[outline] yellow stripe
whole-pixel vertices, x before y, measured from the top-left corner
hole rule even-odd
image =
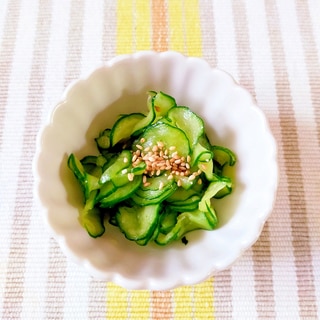
[[[131,291],[131,306],[130,319],[142,320],[145,319],[150,319],[151,315],[150,309],[150,291],[142,290],[143,291],[133,290],[135,291]]]
[[[116,54],[124,54],[133,52],[133,5],[132,0],[118,0],[117,11],[117,27]]]
[[[107,286],[107,295],[106,299],[107,307],[107,319],[127,319],[128,317],[128,311],[129,307],[128,300],[128,291],[112,283],[108,283]]]
[[[194,318],[197,319],[213,319],[214,311],[214,306],[213,301],[214,303],[213,293],[214,295],[213,288],[213,280],[212,278],[208,280],[195,286],[194,287]]]
[[[168,0],[168,11],[169,17],[168,15],[169,27],[169,49],[177,51],[185,54],[184,27],[183,22],[183,4],[181,0]]]
[[[136,32],[135,36],[136,48],[137,51],[142,50],[150,50],[152,46],[151,41],[151,36],[152,32],[151,27],[151,6],[150,1],[146,0],[135,0],[136,15],[135,24],[135,28]]]
[[[199,0],[185,0],[184,11],[185,9],[185,36],[187,52],[188,56],[202,56],[202,39],[201,30],[199,6]]]
[[[174,319],[179,317],[179,319],[192,319],[193,309],[192,307],[193,303],[193,287],[191,286],[184,286],[173,290],[174,303],[173,307],[174,313]]]

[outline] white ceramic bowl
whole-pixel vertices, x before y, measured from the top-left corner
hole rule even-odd
[[[88,78],[76,82],[69,86],[55,109],[47,126],[40,132],[34,164],[34,172],[36,183],[36,191],[42,203],[45,220],[50,228],[65,254],[78,262],[93,276],[100,279],[113,282],[129,289],[146,289],[157,290],[170,289],[178,286],[196,284],[227,268],[247,249],[252,246],[259,236],[266,220],[271,212],[275,197],[278,177],[276,155],[276,145],[264,116],[247,91],[235,83],[231,76],[220,70],[213,69],[204,61],[198,58],[190,58],[174,52],[157,53],[153,52],[140,52],[130,55],[118,56],[93,72]],[[146,112],[146,92],[149,90],[163,91],[173,96],[179,105],[187,105],[204,119],[207,133],[212,143],[228,147],[236,153],[238,161],[234,169],[235,187],[232,195],[214,202],[220,222],[218,228],[213,231],[195,231],[188,234],[188,246],[178,242],[166,247],[151,245],[141,247],[125,239],[118,229],[107,224],[104,236],[97,239],[90,238],[78,221],[78,209],[82,204],[79,188],[73,175],[67,167],[67,155],[74,151],[79,157],[96,152],[94,139],[101,130],[112,125],[119,114],[140,111]]]

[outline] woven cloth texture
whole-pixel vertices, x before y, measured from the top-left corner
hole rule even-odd
[[[270,319],[320,319],[320,53],[320,1],[313,0],[98,0],[0,0],[0,317],[5,320],[14,319]],[[94,280],[81,268],[65,257],[57,243],[45,230],[38,205],[32,193],[33,184],[32,167],[36,137],[65,88],[71,82],[88,74],[94,68],[116,55],[140,50],[175,51],[205,59],[210,65],[227,71],[254,96],[259,107],[265,113],[278,146],[279,187],[274,209],[257,242],[230,268],[200,284],[161,292],[126,290],[114,284]]]

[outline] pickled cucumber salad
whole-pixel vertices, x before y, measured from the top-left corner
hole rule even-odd
[[[196,229],[213,230],[218,222],[212,199],[217,199],[227,196],[232,192],[233,182],[227,175],[227,168],[235,164],[236,158],[233,152],[228,148],[211,144],[205,132],[204,121],[187,106],[178,106],[174,98],[163,92],[149,91],[147,98],[147,113],[133,113],[120,115],[112,127],[104,130],[96,137],[97,153],[80,159],[73,153],[68,158],[68,166],[74,174],[82,189],[84,202],[83,207],[79,212],[79,221],[91,237],[100,237],[108,230],[108,223],[119,228],[126,238],[142,246],[154,241],[157,245],[165,245],[178,240],[187,243],[186,234]]]

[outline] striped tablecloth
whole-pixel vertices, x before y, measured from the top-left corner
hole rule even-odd
[[[320,319],[320,79],[320,1],[312,0],[85,0],[0,0],[0,286],[0,315],[5,319],[247,319]],[[128,291],[111,283],[96,281],[63,255],[57,244],[45,230],[38,205],[32,193],[33,184],[32,167],[36,136],[64,89],[71,81],[87,74],[94,68],[115,55],[150,49],[158,51],[175,50],[189,56],[203,57],[213,67],[218,67],[230,73],[251,92],[266,115],[278,144],[280,177],[278,195],[273,212],[256,244],[239,259],[231,268],[200,284],[162,292],[142,291]]]

